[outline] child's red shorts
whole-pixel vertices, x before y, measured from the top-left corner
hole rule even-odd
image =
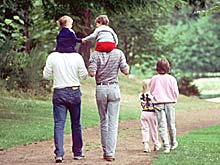
[[[95,49],[96,51],[105,52],[109,52],[116,48],[116,44],[113,42],[96,42],[96,46]]]

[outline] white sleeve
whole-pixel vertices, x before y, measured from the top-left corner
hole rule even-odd
[[[98,34],[98,29],[96,28],[93,33],[86,37],[85,36],[86,41],[91,41],[95,39],[96,39],[96,38]]]
[[[53,71],[52,66],[52,62],[50,56],[51,58],[50,54],[47,59],[46,64],[43,71],[43,78],[49,80],[50,78],[51,76],[52,78],[52,74],[53,73],[52,69]]]
[[[88,72],[85,65],[83,58],[80,56],[79,63],[78,64],[79,70],[78,71],[80,79],[84,79],[85,80],[87,78],[88,74]]]

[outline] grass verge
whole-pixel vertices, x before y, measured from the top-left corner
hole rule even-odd
[[[220,129],[219,125],[201,129],[195,131],[191,131],[191,132],[185,135],[178,137],[179,147],[174,151],[173,151],[169,154],[162,154],[158,155],[156,159],[153,161],[153,165],[212,165],[216,164],[216,165],[220,163],[220,140],[219,142]]]

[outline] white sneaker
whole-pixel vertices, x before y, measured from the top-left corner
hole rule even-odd
[[[161,147],[161,144],[159,142],[158,144],[154,146],[154,151],[159,151]]]
[[[164,153],[170,153],[170,148],[165,148],[164,151]]]
[[[85,156],[83,153],[82,154],[78,156],[74,156],[74,160],[80,160],[84,158]]]
[[[171,150],[175,150],[178,146],[178,142],[175,143],[175,144],[171,146]]]
[[[63,157],[61,156],[56,156],[55,158],[55,162],[58,163],[62,163],[63,161]]]
[[[150,153],[151,151],[151,150],[148,143],[146,141],[144,144],[144,152]]]

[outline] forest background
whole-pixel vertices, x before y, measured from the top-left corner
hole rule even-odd
[[[118,48],[124,51],[127,60],[131,68],[131,74],[138,76],[150,77],[154,73],[156,61],[161,57],[165,57],[170,61],[172,68],[171,72],[177,79],[179,84],[180,92],[186,95],[199,95],[199,90],[191,83],[196,77],[217,76],[220,70],[219,56],[220,58],[220,27],[219,2],[216,0],[165,0],[158,1],[154,0],[108,0],[103,1],[97,0],[82,0],[78,1],[66,0],[2,0],[0,4],[0,56],[1,86],[9,90],[19,90],[26,92],[30,90],[35,94],[43,95],[45,91],[50,91],[52,84],[42,80],[42,71],[47,57],[54,48],[56,43],[56,36],[59,30],[56,21],[61,15],[70,15],[74,20],[73,29],[76,33],[78,37],[84,37],[91,33],[94,29],[94,21],[95,17],[101,14],[107,14],[110,19],[110,26],[117,32],[119,40]],[[78,45],[79,52],[83,57],[87,66],[89,57],[94,48],[94,42]]]

